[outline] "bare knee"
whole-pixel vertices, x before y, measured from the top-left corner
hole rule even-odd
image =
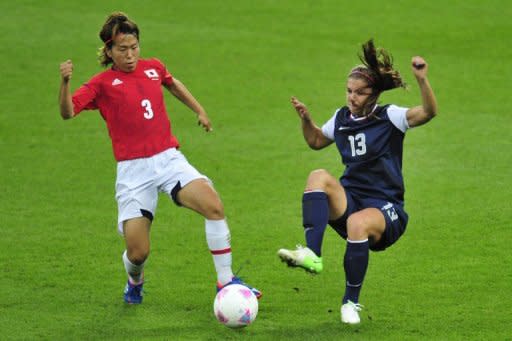
[[[178,192],[178,200],[182,205],[199,213],[207,219],[214,220],[220,220],[224,218],[224,208],[221,199],[213,187],[204,179],[199,179],[191,182],[185,186],[182,190]]]
[[[330,187],[337,185],[337,181],[327,170],[323,169],[318,169],[311,172],[308,177],[307,182],[307,189],[320,189],[326,191]]]
[[[350,215],[347,220],[347,230],[348,238],[352,240],[363,240],[368,238],[372,238],[375,240],[379,240],[382,234],[385,229],[385,221],[384,217],[380,211],[374,208],[368,208]]]
[[[144,263],[148,257],[149,255],[149,248],[145,248],[140,246],[141,245],[127,245],[127,255],[130,262],[136,265],[140,265]]]
[[[125,221],[123,227],[128,259],[134,264],[139,265],[143,263],[149,255],[150,246],[149,231],[151,223],[150,220],[144,217],[140,217]]]
[[[213,220],[219,220],[224,219],[224,208],[220,198],[215,199],[217,200],[212,200],[205,205],[203,214],[206,219]]]
[[[224,207],[219,195],[212,186],[208,183],[204,182],[201,188],[198,192],[198,199],[197,206],[199,211],[206,219],[213,220],[219,220],[224,219]]]
[[[359,240],[368,238],[368,234],[366,226],[367,226],[365,217],[362,215],[356,213],[349,216],[347,220],[347,229],[348,239],[353,240]]]

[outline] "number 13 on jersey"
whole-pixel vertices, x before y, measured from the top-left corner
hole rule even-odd
[[[359,133],[354,136],[350,135],[348,137],[349,142],[350,142],[352,157],[358,156],[366,154],[367,149],[366,148],[366,141],[365,134],[363,133]]]

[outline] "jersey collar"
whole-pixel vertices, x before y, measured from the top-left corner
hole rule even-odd
[[[368,119],[374,112],[376,109],[378,105],[376,103],[375,105],[370,113],[364,116],[358,117],[359,116],[354,116],[351,112],[350,115],[350,119],[354,121],[360,121]]]

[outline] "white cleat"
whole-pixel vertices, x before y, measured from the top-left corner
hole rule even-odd
[[[315,254],[311,249],[298,245],[296,250],[282,249],[278,250],[278,255],[282,261],[293,267],[301,267],[310,273],[317,274],[321,272],[323,268],[322,259]]]
[[[358,303],[353,303],[352,301],[348,301],[348,302],[342,305],[341,308],[341,320],[343,323],[352,324],[359,324],[360,322],[359,311],[361,311],[363,307],[363,306]]]

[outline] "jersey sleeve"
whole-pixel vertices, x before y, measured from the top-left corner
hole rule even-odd
[[[93,110],[98,109],[96,102],[96,97],[98,92],[93,82],[92,81],[84,84],[75,91],[72,97],[73,107],[73,111],[75,115],[79,114],[82,110]]]
[[[387,114],[390,120],[395,127],[401,131],[405,133],[405,131],[410,128],[409,127],[407,120],[406,115],[408,108],[403,107],[399,107],[395,105],[390,105],[387,109]]]
[[[321,129],[324,136],[329,139],[333,141],[335,140],[334,136],[335,126],[335,121],[337,114],[338,110],[336,110],[336,111],[330,119],[325,123],[324,124]]]
[[[166,67],[159,59],[155,58],[153,58],[153,61],[158,65],[158,69],[162,80],[162,84],[167,86],[172,84],[173,82],[173,78],[169,71],[168,71]]]

